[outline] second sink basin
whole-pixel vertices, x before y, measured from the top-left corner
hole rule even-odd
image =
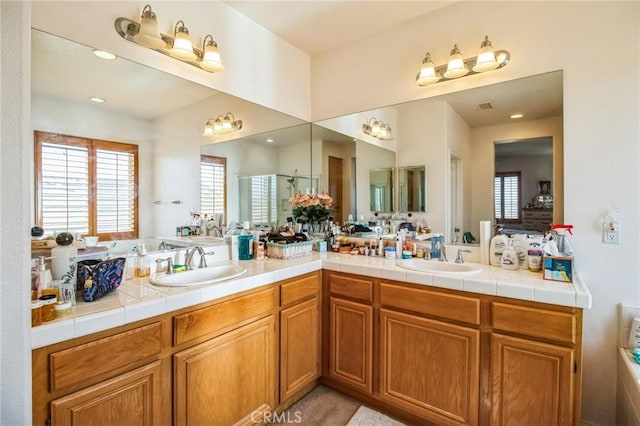
[[[435,260],[420,260],[409,259],[405,260],[400,260],[397,265],[403,268],[421,272],[452,275],[471,275],[479,273],[483,270],[479,265],[466,263],[460,264],[456,263],[442,262]]]
[[[163,286],[171,286],[175,287],[184,286],[189,286],[213,283],[238,277],[246,272],[246,268],[237,265],[229,264],[210,266],[206,268],[198,269],[170,274],[161,273],[151,276],[150,281],[153,284]]]

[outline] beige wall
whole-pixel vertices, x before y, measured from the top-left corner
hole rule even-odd
[[[615,424],[616,304],[620,302],[640,306],[640,225],[638,220],[640,171],[639,130],[640,57],[639,2],[598,1],[594,2],[467,2],[463,1],[312,59],[312,116],[314,120],[365,110],[556,70],[564,70],[564,165],[564,221],[576,226],[572,242],[579,272],[588,285],[593,297],[593,307],[584,314],[583,421],[603,425]],[[449,48],[457,42],[464,54],[470,56],[486,33],[496,47],[510,50],[511,61],[508,67],[485,75],[466,78],[429,87],[417,87],[414,79],[426,50],[437,64],[445,62]],[[614,206],[620,208],[623,232],[621,245],[602,245],[602,222],[608,210]],[[480,150],[474,164],[491,164],[492,151]],[[435,197],[430,189],[427,203],[433,213],[433,200],[444,201],[444,195]],[[436,214],[443,216],[445,203]],[[488,196],[471,203],[489,201]],[[488,171],[480,179],[490,175]]]

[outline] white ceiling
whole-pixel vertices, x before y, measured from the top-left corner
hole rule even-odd
[[[453,1],[397,1],[393,0],[377,1],[340,1],[330,0],[316,1],[312,0],[296,1],[267,1],[224,0],[227,4],[294,46],[312,56],[329,51],[376,33],[416,17],[453,3]]]
[[[152,119],[216,94],[214,90],[205,87],[121,58],[111,61],[101,60],[90,54],[92,48],[38,31],[32,31],[32,92],[36,94],[89,104],[89,96],[106,97],[107,103],[95,107],[112,109],[144,119]],[[244,1],[226,0],[230,5],[294,45],[312,54],[327,51],[453,2],[407,1]],[[536,76],[536,84],[527,78],[452,94],[430,100],[445,100],[473,127],[506,123],[513,112],[525,113],[524,121],[562,115],[562,73]],[[478,104],[488,102],[492,104],[493,110],[480,110]],[[234,72],[230,67],[224,72]]]

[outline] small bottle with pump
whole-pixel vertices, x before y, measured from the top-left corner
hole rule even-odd
[[[507,240],[507,244],[502,253],[501,258],[501,268],[508,270],[517,270],[519,266],[517,253],[513,247],[511,240]]]
[[[501,266],[501,258],[504,250],[507,246],[509,240],[507,236],[503,233],[502,226],[498,226],[496,234],[491,240],[490,244],[489,257],[490,265],[495,266]]]
[[[44,256],[38,256],[37,275],[38,276],[37,283],[38,281],[37,298],[43,295],[42,294],[42,290],[46,290],[52,288],[52,275],[50,269],[47,268],[46,261],[47,259],[51,259]]]
[[[138,254],[135,271],[135,277],[146,277],[150,275],[150,264],[149,257],[147,253],[146,248],[144,243],[140,243],[138,246]]]

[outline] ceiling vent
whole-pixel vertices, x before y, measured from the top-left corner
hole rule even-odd
[[[490,110],[494,108],[490,102],[485,102],[487,103],[482,103],[478,104],[479,109],[482,110]]]

